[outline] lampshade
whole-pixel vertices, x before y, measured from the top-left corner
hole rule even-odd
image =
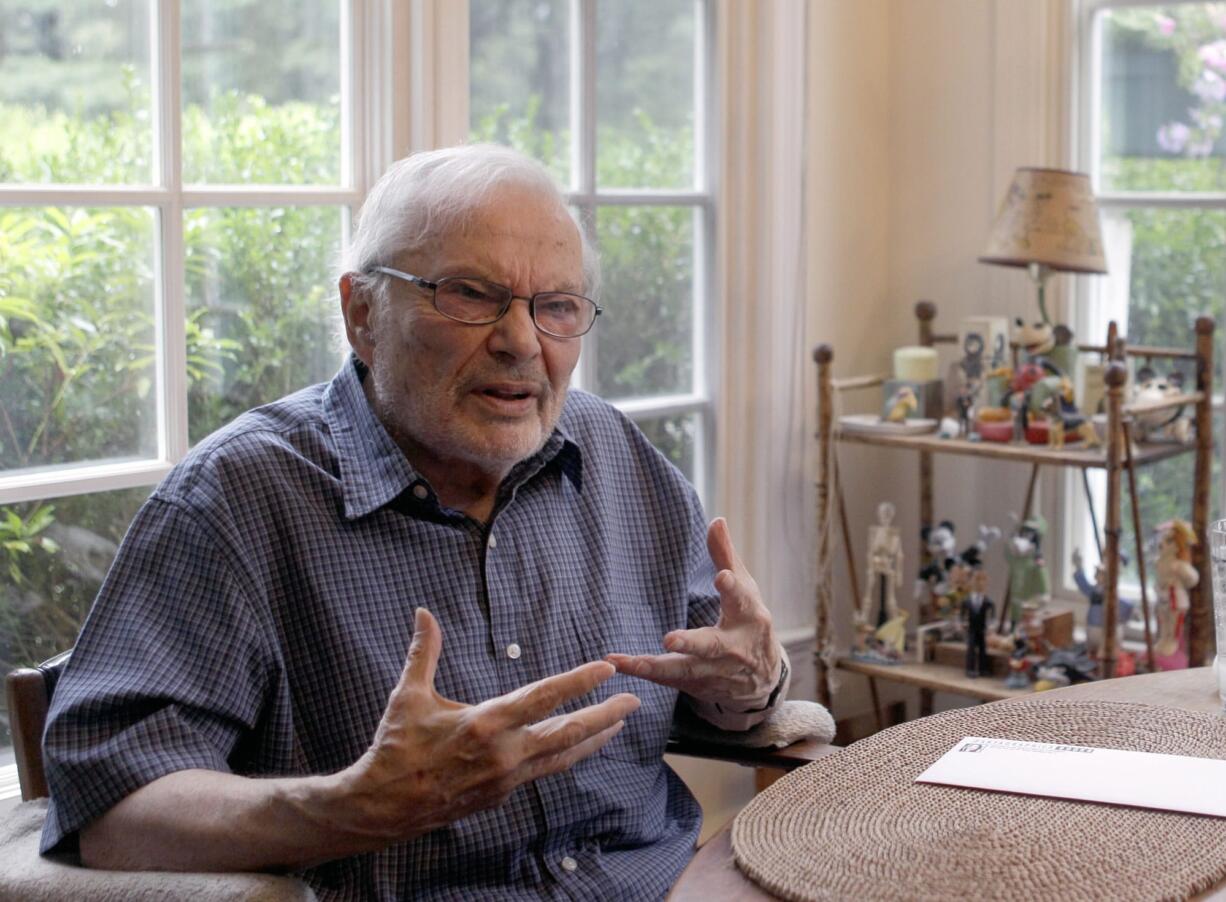
[[[1024,167],[1017,170],[999,211],[980,262],[1021,267],[1037,264],[1059,271],[1102,273],[1107,272],[1098,212],[1088,175],[1062,170]]]

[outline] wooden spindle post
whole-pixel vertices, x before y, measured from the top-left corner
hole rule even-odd
[[[1196,342],[1196,388],[1203,395],[1195,410],[1196,444],[1192,527],[1198,542],[1192,549],[1192,561],[1200,577],[1198,585],[1190,590],[1188,649],[1190,667],[1211,663],[1210,655],[1215,645],[1213,620],[1210,602],[1212,595],[1209,552],[1207,548],[1213,439],[1212,412],[1214,319],[1208,316],[1199,316],[1195,322]]]
[[[829,708],[832,702],[827,663],[828,650],[831,640],[830,612],[832,607],[833,585],[833,565],[831,551],[831,483],[833,476],[833,396],[832,371],[833,349],[829,344],[819,344],[812,353],[818,369],[818,428],[817,515],[818,535],[816,601],[816,646],[814,655],[817,701]]]
[[[1099,652],[1099,671],[1102,679],[1114,678],[1118,653],[1116,630],[1118,606],[1119,563],[1121,523],[1121,477],[1124,435],[1122,427],[1122,395],[1127,376],[1126,365],[1114,360],[1106,370],[1108,429],[1106,443],[1107,502],[1105,517],[1105,579],[1103,605],[1103,634]]]
[[[922,450],[919,454],[920,498],[920,518],[921,528],[933,526],[935,522],[933,507],[933,468],[932,453]],[[926,300],[916,302],[915,309],[919,330],[919,341],[922,346],[930,347],[934,345],[933,323],[937,314],[937,308],[934,302]],[[920,549],[925,564],[929,561],[926,549]]]

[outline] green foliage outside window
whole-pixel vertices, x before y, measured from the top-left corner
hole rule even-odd
[[[0,470],[150,455],[156,438],[154,307],[157,213],[142,207],[90,208],[0,208]],[[314,382],[336,368],[331,310],[336,292],[328,269],[340,235],[340,212],[330,207],[200,208],[184,213],[190,435],[193,442],[247,409]],[[148,489],[137,488],[0,507],[0,671],[37,662],[71,645],[118,544]],[[671,392],[688,383],[692,262],[692,217],[687,209],[636,207],[602,210],[598,239],[607,272],[599,389],[609,395]],[[211,182],[308,182],[334,152],[335,108],[296,103],[271,106],[258,97],[233,95],[212,100],[209,117],[192,106],[184,111],[184,142],[213,146],[217,135],[228,138],[207,176]],[[113,168],[116,182],[129,177],[144,124],[122,111],[86,118],[4,103],[0,108],[0,171],[8,181],[37,180],[39,166],[53,166],[60,182],[90,182],[104,165]],[[691,138],[662,133],[643,120],[652,153],[637,142],[605,157],[653,184],[691,152]],[[693,418],[677,417],[647,424],[656,442],[678,465],[692,465]],[[506,118],[488,127],[530,152],[541,151],[528,125]],[[4,722],[0,718],[0,748],[8,744]],[[616,135],[601,136],[616,149]]]
[[[1153,123],[1155,153],[1151,156],[1106,156],[1101,163],[1104,182],[1113,191],[1200,193],[1226,191],[1226,135],[1222,129],[1226,108],[1226,3],[1196,3],[1161,7],[1112,9],[1107,20],[1106,43],[1109,54],[1124,55],[1132,45],[1169,54],[1176,83],[1165,87],[1185,99],[1180,117]],[[1226,207],[1187,209],[1136,206],[1123,212],[1131,227],[1132,253],[1130,279],[1128,340],[1133,344],[1189,348],[1194,341],[1193,321],[1201,314],[1211,315],[1218,325],[1214,373],[1215,394],[1223,392],[1223,334],[1226,321]],[[1192,510],[1193,458],[1187,455],[1136,471],[1142,522],[1146,531],[1173,517],[1189,518]],[[1211,497],[1214,516],[1220,516],[1221,448],[1215,456]],[[1143,117],[1147,111],[1124,94],[1111,108]],[[1116,145],[1111,133],[1125,127],[1108,116],[1103,123],[1105,148]],[[1124,548],[1134,548],[1130,516],[1125,516]],[[1190,385],[1196,376],[1187,365],[1179,367]],[[1135,560],[1127,575],[1136,580]]]
[[[154,303],[156,212],[142,207],[93,208],[0,208],[0,472],[40,466],[149,456],[156,451]],[[340,210],[327,207],[213,208],[187,211],[184,220],[188,306],[186,325],[190,432],[193,442],[247,409],[324,378],[337,367],[331,312],[335,295],[329,271],[340,236]],[[0,671],[36,662],[70,646],[118,544],[148,487],[0,507]],[[209,176],[219,181],[305,182],[335,157],[336,108],[297,103],[270,106],[257,96],[215,97],[209,118],[192,106],[184,110],[184,144],[212,142],[214,134],[230,136],[222,152],[213,154]],[[0,172],[7,181],[40,181],[43,167],[51,167],[60,182],[91,182],[112,169],[116,181],[131,176],[133,149],[148,127],[122,111],[88,118],[0,103]],[[0,747],[8,743],[0,721]]]

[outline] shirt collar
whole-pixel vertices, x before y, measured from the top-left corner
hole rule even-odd
[[[323,397],[324,417],[336,445],[346,519],[360,518],[392,502],[413,486],[427,484],[411,465],[374,413],[366,398],[362,384],[368,369],[355,355],[351,355],[328,386]],[[549,465],[556,465],[578,491],[582,491],[582,456],[579,447],[563,427],[558,425],[540,451],[516,465],[506,479],[502,491],[515,489]]]

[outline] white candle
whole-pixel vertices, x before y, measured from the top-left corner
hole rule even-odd
[[[939,368],[937,351],[933,348],[921,346],[906,346],[895,349],[893,357],[894,379],[919,382],[938,379]]]

